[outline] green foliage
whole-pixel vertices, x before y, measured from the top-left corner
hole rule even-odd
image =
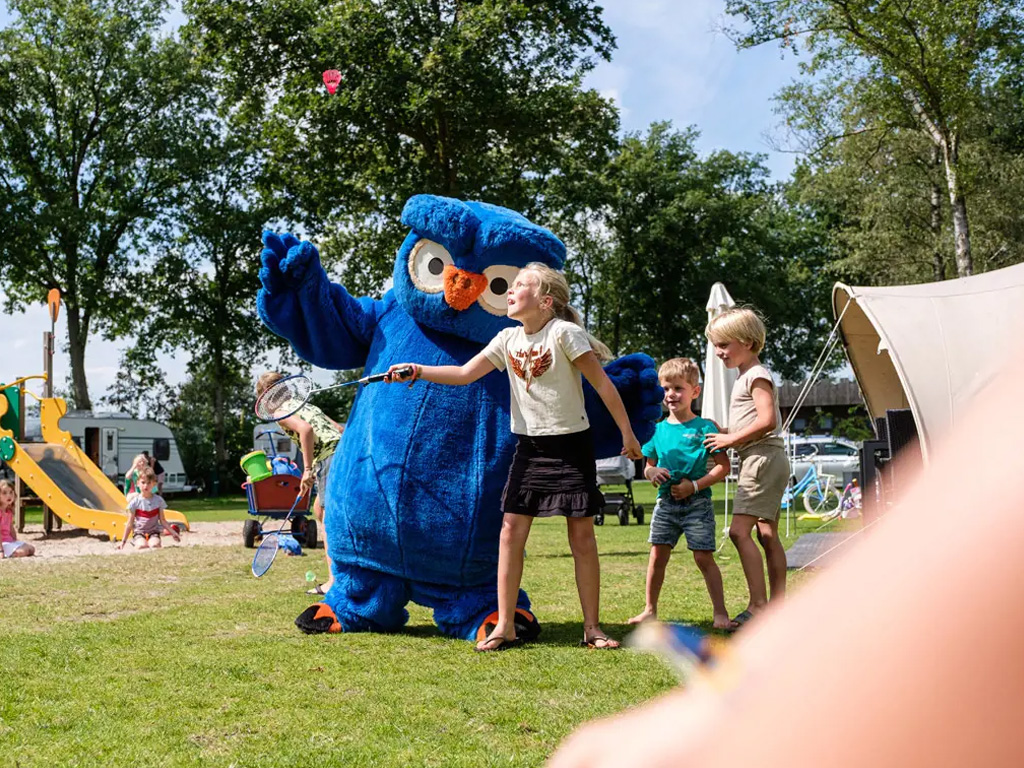
[[[201,43],[201,51],[224,70],[226,94],[244,115],[269,115],[266,134],[273,151],[266,183],[300,207],[308,227],[317,233],[324,261],[341,266],[347,286],[355,292],[375,293],[392,271],[392,255],[405,232],[398,221],[402,205],[413,193],[432,193],[486,200],[534,215],[545,206],[545,188],[572,166],[597,168],[613,144],[618,117],[611,104],[579,84],[597,57],[609,58],[614,39],[590,0],[559,0],[543,3],[495,0],[468,3],[451,0],[402,0],[398,2],[287,0],[256,4],[242,0],[190,0],[183,5],[191,21],[188,33]],[[337,94],[328,97],[319,74],[332,67],[344,76]]]
[[[327,415],[338,423],[344,425],[347,421],[360,386],[349,386],[314,394],[313,403]],[[333,376],[332,384],[339,384],[359,379],[363,374],[363,369],[356,369],[349,371],[336,371]]]
[[[132,271],[138,260],[136,249],[148,226],[173,203],[183,172],[195,156],[188,146],[207,94],[187,48],[158,33],[167,0],[138,0],[127,5],[113,0],[12,0],[13,23],[0,32],[0,280],[7,298],[6,311],[42,301],[51,287],[63,291],[75,401],[79,408],[91,408],[85,373],[85,351],[90,334],[99,329],[116,336],[145,310],[132,288]]]
[[[861,405],[853,405],[848,408],[846,414],[840,417],[834,417],[819,405],[810,415],[806,416],[806,426],[802,433],[806,435],[812,435],[826,433],[858,442],[873,438],[874,434],[865,408]],[[827,429],[822,426],[827,416],[832,423]]]
[[[253,432],[256,422],[252,409],[253,385],[246,372],[235,370],[220,371],[216,380],[212,368],[195,369],[179,389],[174,407],[167,422],[174,433],[187,475],[192,482],[202,482],[208,492],[224,492],[237,488],[246,478],[237,461],[252,449]],[[222,401],[218,409],[213,393],[219,390],[222,394]]]
[[[570,267],[579,304],[597,335],[616,352],[646,351],[659,360],[681,355],[704,361],[706,314],[705,306],[713,283],[722,281],[737,302],[756,305],[765,315],[771,334],[765,357],[784,375],[795,376],[815,355],[831,327],[828,317],[829,285],[820,268],[828,255],[815,222],[787,199],[784,188],[771,184],[760,157],[719,151],[701,159],[694,148],[696,130],[673,131],[668,124],[654,124],[646,136],[629,134],[600,180],[591,209],[554,222],[572,247]]]
[[[256,313],[255,300],[260,265],[258,236],[266,223],[284,212],[281,205],[262,195],[255,185],[265,168],[265,155],[254,131],[229,119],[218,124],[205,143],[202,174],[193,178],[187,186],[186,202],[181,206],[178,225],[163,233],[154,268],[145,280],[154,311],[147,320],[147,337],[164,349],[188,348],[192,356],[188,366],[192,374],[208,382],[208,394],[212,403],[212,427],[216,470],[222,475],[235,471],[238,453],[232,450],[231,429],[233,410],[228,382],[249,380],[251,367],[268,348],[279,342],[261,323]]]
[[[836,420],[832,433],[857,442],[875,438],[866,410],[862,405],[850,406],[846,415]]]
[[[155,358],[155,346],[142,339],[121,352],[118,376],[100,401],[104,405],[137,418],[146,418],[164,422],[168,420],[176,404],[177,390],[169,385]]]
[[[884,269],[873,276],[878,282],[917,272],[927,263],[933,278],[942,279],[948,252],[960,277],[975,271],[970,222],[985,207],[977,205],[968,217],[972,181],[983,177],[984,162],[975,163],[979,150],[967,148],[986,107],[986,94],[1007,70],[1007,50],[1018,50],[1024,12],[1022,0],[933,0],[879,3],[868,0],[726,0],[727,12],[745,19],[747,28],[732,30],[743,47],[776,40],[784,47],[812,54],[801,67],[807,79],[784,90],[779,99],[789,127],[813,161],[831,171],[838,162],[840,173],[833,186],[844,187],[843,198],[853,203],[844,211],[843,234],[856,239],[849,254],[857,268],[864,268],[866,251],[881,246],[883,254],[904,262],[897,222],[923,218],[928,223],[920,237],[921,227],[911,223],[909,258],[892,272]],[[982,269],[997,257],[983,251]],[[886,199],[897,199],[896,210],[887,210]],[[874,238],[876,224],[882,224],[881,238]],[[922,142],[934,148],[934,153],[922,148]]]

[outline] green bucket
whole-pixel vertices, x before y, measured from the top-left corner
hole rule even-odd
[[[251,482],[258,482],[268,477],[272,476],[272,472],[268,464],[265,451],[254,451],[244,455],[240,461],[241,467],[249,477]]]

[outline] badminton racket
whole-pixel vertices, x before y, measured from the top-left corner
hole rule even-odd
[[[279,421],[293,415],[305,405],[313,395],[323,391],[352,386],[364,386],[368,384],[383,381],[388,373],[379,373],[355,380],[317,389],[309,377],[299,374],[284,378],[271,386],[260,395],[255,404],[255,414],[263,422]],[[412,373],[411,367],[395,370],[396,377],[402,378]]]
[[[253,575],[257,578],[262,577],[271,567],[281,546],[280,541],[284,528],[288,523],[300,499],[304,496],[304,492],[300,490],[280,528],[277,532],[273,532],[265,536],[254,556],[251,568]]]
[[[654,653],[662,657],[677,673],[684,682],[713,682],[716,687],[729,686],[735,682],[736,670],[729,649],[722,640],[707,634],[697,628],[681,624],[667,623],[650,620],[642,623],[626,640],[627,645],[635,649]]]

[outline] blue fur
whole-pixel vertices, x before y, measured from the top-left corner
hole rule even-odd
[[[428,195],[417,195],[409,200],[403,210],[402,223],[412,229],[399,250],[393,275],[396,299],[420,322],[438,330],[464,337],[485,345],[502,329],[515,323],[506,318],[491,315],[475,303],[468,309],[460,312],[448,306],[442,293],[429,294],[418,290],[410,277],[408,263],[411,252],[420,240],[427,239],[440,243],[450,252],[457,267],[478,274],[487,266],[499,263],[520,268],[535,260],[559,269],[564,265],[565,247],[552,233],[530,222],[518,213],[486,203],[466,202]]]
[[[428,384],[370,386],[359,390],[329,476],[325,497],[326,525],[335,584],[325,599],[346,631],[394,631],[408,620],[404,607],[409,600],[432,607],[440,630],[447,635],[471,639],[485,616],[496,609],[496,578],[501,494],[516,442],[510,430],[508,375],[495,371],[469,387]],[[408,259],[417,242],[425,238],[445,246],[457,267],[479,273],[494,263],[518,267],[537,260],[560,269],[566,256],[563,244],[551,233],[514,212],[494,205],[418,195],[408,201],[401,220],[412,229],[397,253],[393,288],[379,300],[353,298],[341,285],[329,283],[313,244],[265,231],[257,310],[268,328],[287,339],[303,359],[330,370],[365,367],[367,374],[382,372],[396,362],[416,362],[429,365],[461,365],[473,357],[496,333],[514,322],[488,313],[476,303],[461,313],[446,305],[443,294],[419,292],[409,275]],[[651,358],[632,354],[610,364],[606,369],[624,399],[639,441],[648,440],[660,415],[661,392]],[[595,394],[587,385],[587,406],[599,455],[613,455],[621,450],[621,435]],[[530,608],[524,592],[518,605]]]

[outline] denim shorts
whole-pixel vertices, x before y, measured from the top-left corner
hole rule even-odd
[[[680,535],[685,535],[688,550],[711,551],[716,550],[716,524],[713,505],[711,499],[704,497],[689,498],[681,500],[658,498],[651,518],[649,542],[653,545],[667,545],[674,548],[678,542]]]

